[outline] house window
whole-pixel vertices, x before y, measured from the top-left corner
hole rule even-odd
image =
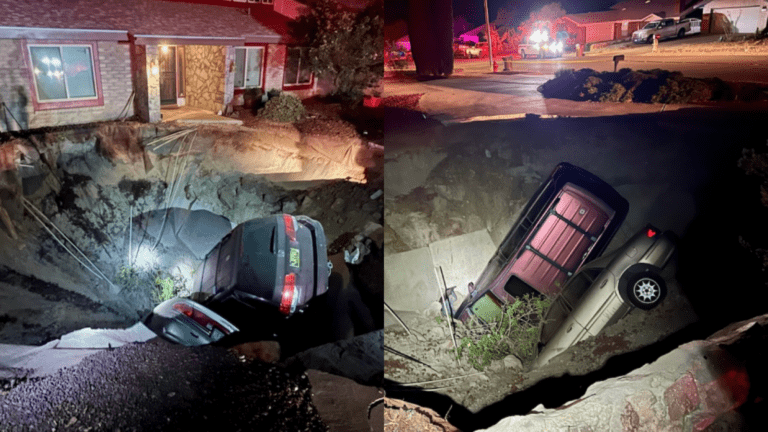
[[[37,102],[41,103],[54,102],[63,102],[89,100],[94,100],[98,98],[93,54],[91,45],[28,45],[36,93]]]
[[[309,49],[305,47],[287,48],[286,61],[284,72],[284,85],[288,86],[295,85],[304,85],[311,84],[312,76],[309,59]]]
[[[262,0],[260,1],[264,4],[273,4],[273,0]]]
[[[264,47],[248,47],[246,48],[235,48],[235,75],[234,88],[252,88],[261,87],[263,58]]]

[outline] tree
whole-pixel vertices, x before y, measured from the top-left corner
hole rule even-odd
[[[362,98],[364,90],[376,84],[383,77],[383,0],[376,0],[364,10],[359,12],[348,10],[334,0],[310,0],[307,5],[307,12],[293,25],[293,35],[305,46],[309,47],[309,59],[313,72],[332,81],[334,85],[333,95],[352,101],[358,101]]]

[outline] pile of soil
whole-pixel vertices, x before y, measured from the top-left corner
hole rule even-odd
[[[540,86],[538,90],[546,97],[582,101],[611,102],[627,102],[679,104],[731,101],[753,102],[768,100],[765,88],[757,84],[747,83],[728,83],[717,78],[703,79],[686,77],[681,73],[657,69],[636,71],[625,68],[615,72],[600,72],[590,69],[575,70],[571,69],[558,71],[553,79]]]

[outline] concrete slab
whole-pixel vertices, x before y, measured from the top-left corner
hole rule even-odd
[[[200,124],[224,124],[243,125],[242,120],[221,116],[209,111],[197,108],[186,106],[169,108],[161,108],[161,114],[162,122],[176,122],[195,125]]]
[[[427,308],[429,304],[437,300],[439,293],[437,289],[437,283],[429,247],[424,247],[417,249],[397,254],[386,254],[384,258],[385,275],[384,280],[384,300],[392,308],[397,311],[421,311]]]
[[[467,284],[478,277],[496,249],[486,229],[471,233],[442,240],[431,244],[427,247],[385,256],[385,302],[396,311],[423,311],[435,303],[439,296],[437,277],[435,271],[436,266],[442,267],[447,287],[456,287],[456,295],[460,299],[467,295]]]
[[[466,296],[468,283],[476,280],[496,250],[495,246],[487,230],[482,230],[438,241],[429,245],[429,248],[434,266],[441,266],[447,287],[456,287],[456,293],[459,298]]]

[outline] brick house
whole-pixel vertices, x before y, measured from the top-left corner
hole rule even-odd
[[[591,12],[576,14],[568,14],[561,18],[564,21],[569,22],[576,27],[577,43],[584,45],[592,43],[629,39],[632,33],[651,21],[666,18],[679,18],[686,0],[625,0],[613,5],[608,11]]]
[[[161,0],[40,0],[36,1],[0,0],[0,97],[6,108],[0,108],[0,131],[103,121],[136,114],[144,121],[157,122],[161,117],[161,107],[186,105],[218,113],[237,100],[235,96],[249,88],[286,90],[305,96],[313,95],[317,88],[312,75],[302,63],[306,50],[288,45],[285,35],[270,28],[280,17],[277,8],[295,16],[300,12],[295,4],[284,0],[267,4],[273,20],[267,26],[239,7]]]

